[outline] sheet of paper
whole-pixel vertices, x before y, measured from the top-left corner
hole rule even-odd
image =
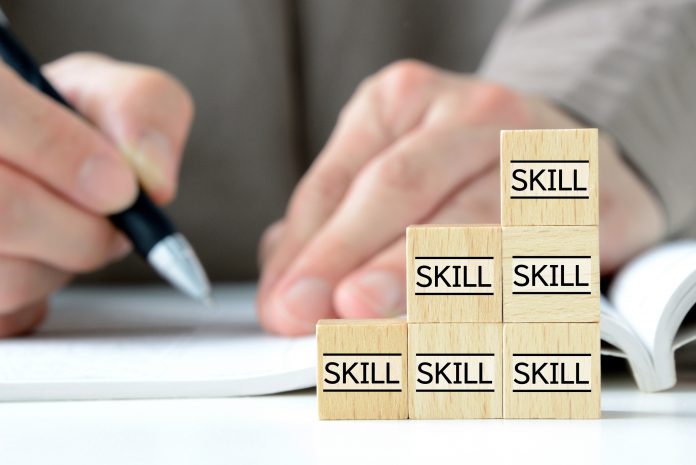
[[[206,308],[165,287],[122,288],[116,287],[70,289],[54,297],[51,315],[38,333],[26,338],[0,341],[0,400],[36,400],[229,396],[265,394],[314,386],[316,354],[314,338],[281,338],[266,334],[259,328],[254,311],[254,287],[250,285],[217,286],[214,308]]]

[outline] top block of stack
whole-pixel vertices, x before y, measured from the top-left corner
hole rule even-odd
[[[501,202],[502,226],[529,226],[598,225],[598,129],[569,129],[565,130],[518,130],[501,132]]]

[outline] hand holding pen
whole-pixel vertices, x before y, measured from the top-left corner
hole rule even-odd
[[[45,314],[47,296],[66,284],[74,274],[92,271],[127,254],[133,241],[154,267],[152,255],[158,255],[165,272],[177,269],[176,256],[170,253],[172,247],[192,262],[198,263],[190,249],[177,248],[180,237],[138,187],[139,182],[157,204],[168,203],[175,194],[181,155],[192,117],[191,99],[181,85],[165,73],[148,67],[118,62],[102,56],[76,53],[44,67],[47,78],[83,117],[35,90],[40,85],[0,61],[0,336],[25,332],[33,327]],[[119,217],[134,208],[154,213],[156,229],[142,215]],[[127,234],[141,237],[127,239],[113,226],[124,220]],[[208,291],[206,278],[203,273],[198,288],[203,299]],[[186,291],[185,286],[175,281],[182,276],[164,276]]]

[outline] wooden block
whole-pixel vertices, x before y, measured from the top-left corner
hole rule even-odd
[[[429,225],[425,226],[411,226],[407,230],[407,311],[409,323],[444,322],[501,322],[502,289],[501,284],[501,228],[497,225],[454,226]]]
[[[577,226],[573,227],[503,227],[503,321],[508,322],[599,322],[599,242],[597,226]]]
[[[526,130],[501,132],[501,201],[502,225],[507,226],[546,225],[598,225],[598,129],[566,129],[562,130]]]
[[[409,323],[408,327],[409,337],[409,417],[416,419],[497,418],[502,418],[502,323]]]
[[[406,419],[408,414],[407,391],[407,323],[403,320],[386,319],[382,320],[322,320],[317,323],[318,371],[317,388],[319,415],[320,419]]]
[[[595,419],[601,416],[600,401],[601,383],[600,376],[600,332],[598,323],[505,323],[503,340],[504,368],[504,418],[550,418]]]

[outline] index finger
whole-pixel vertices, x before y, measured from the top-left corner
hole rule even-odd
[[[417,126],[428,107],[437,77],[434,68],[414,62],[406,61],[391,65],[377,75],[364,81],[341,113],[335,129],[326,146],[298,186],[291,199],[285,221],[286,225],[283,240],[278,246],[269,262],[265,263],[259,295],[262,300],[289,263],[331,216],[346,194],[355,177],[370,160],[386,149],[401,136]]]
[[[32,88],[6,67],[0,64],[0,161],[16,168],[24,174],[31,176],[86,209],[101,213],[114,213],[131,204],[137,193],[137,185],[134,174],[112,145],[97,131],[70,111]]]
[[[157,203],[166,203],[174,197],[177,185],[177,177],[183,149],[193,116],[193,101],[183,85],[175,78],[165,72],[148,66],[118,61],[105,56],[92,53],[75,53],[62,58],[45,66],[44,71],[54,84],[70,101],[74,106],[114,143],[136,172],[143,187]]]

